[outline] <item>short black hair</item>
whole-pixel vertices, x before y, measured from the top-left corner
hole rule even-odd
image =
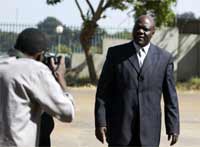
[[[47,39],[44,33],[39,30],[40,29],[32,28],[28,28],[24,30],[19,34],[15,44],[14,48],[21,51],[26,54],[30,54],[30,55],[43,51],[43,50],[47,50]]]

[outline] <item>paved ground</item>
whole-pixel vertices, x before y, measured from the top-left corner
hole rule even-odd
[[[52,146],[57,147],[105,147],[108,145],[99,143],[96,139],[94,135],[94,112],[93,114],[94,106],[95,88],[73,88],[70,92],[74,95],[76,102],[76,117],[73,123],[69,124],[59,122],[59,121],[55,120],[55,128],[51,138],[52,138]],[[178,92],[179,97],[181,122],[181,134],[178,143],[174,147],[200,147],[200,92]],[[169,146],[169,142],[167,141],[167,137],[165,134],[164,122],[162,128],[161,143],[160,147],[165,147]]]

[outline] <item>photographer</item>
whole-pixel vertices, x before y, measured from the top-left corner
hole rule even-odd
[[[61,58],[58,68],[54,61],[55,60],[51,60],[51,65],[54,71],[54,75],[53,77],[52,72],[45,64],[41,63],[43,55],[47,47],[47,41],[44,34],[37,29],[32,28],[28,28],[21,32],[18,37],[15,46],[15,48],[20,56],[20,58],[9,57],[0,62],[0,131],[0,146],[38,146],[40,119],[41,114],[44,111],[60,120],[64,122],[71,122],[74,117],[74,113],[73,98],[70,94],[66,92],[67,88],[64,77],[65,69],[64,58]]]

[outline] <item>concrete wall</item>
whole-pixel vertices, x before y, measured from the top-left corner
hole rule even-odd
[[[189,51],[184,54],[186,55],[182,57],[180,61],[179,59],[178,65],[177,72],[177,80],[180,81],[185,81],[191,79],[193,77],[198,77],[196,76],[200,77],[200,41],[199,41],[193,46],[192,47]],[[196,37],[199,39],[200,39],[200,36]],[[193,43],[188,44],[191,46],[192,44]],[[184,47],[187,48],[187,46]],[[190,42],[192,42],[191,40]]]
[[[199,68],[200,63],[199,59],[200,55],[199,51],[200,47],[200,37],[199,35],[191,34],[179,34],[178,29],[176,28],[162,28],[158,30],[157,30],[152,39],[152,42],[162,48],[172,53],[175,58],[174,65],[176,79],[181,80],[187,80],[192,77],[195,76],[200,76],[200,66]],[[116,39],[104,38],[103,41],[103,54],[95,54],[94,57],[94,61],[97,74],[99,76],[106,58],[107,50],[109,47],[128,42],[131,40]],[[77,54],[77,53],[72,55],[72,66],[73,68],[84,62],[85,62],[85,56],[83,53]],[[88,74],[89,75],[87,66],[85,64],[85,66],[81,72],[79,73],[79,77],[88,77]]]
[[[173,54],[176,54],[176,51],[178,47],[178,40],[179,36],[178,29],[176,28],[160,28],[162,29],[157,29],[151,41],[155,44],[161,48],[162,48],[168,51]]]
[[[98,77],[99,76],[101,72],[103,65],[105,61],[108,48],[112,46],[121,44],[129,41],[130,40],[118,39],[106,39],[106,37],[103,41],[103,54],[94,54],[93,59],[94,59],[95,67]],[[85,57],[84,53],[74,53],[72,56],[72,68],[74,68],[78,66],[80,64],[84,62],[85,62]],[[79,77],[88,77],[89,75],[88,69],[86,65],[83,70],[79,73]]]

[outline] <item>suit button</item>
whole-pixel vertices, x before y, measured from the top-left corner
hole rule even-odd
[[[140,75],[139,77],[139,81],[143,81],[144,79],[144,77]]]

